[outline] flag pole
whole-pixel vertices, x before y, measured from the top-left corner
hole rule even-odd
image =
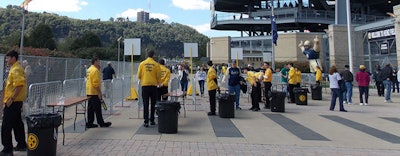
[[[271,20],[271,53],[272,53],[271,55],[272,69],[275,69],[275,55],[274,40],[273,20],[275,20],[274,17],[275,19],[274,14],[274,0],[271,0],[271,15],[272,13]]]

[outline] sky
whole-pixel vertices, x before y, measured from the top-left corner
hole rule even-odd
[[[138,11],[146,11],[150,12],[150,18],[157,18],[162,19],[169,23],[173,22],[187,25],[195,29],[199,32],[209,37],[230,36],[239,36],[239,32],[233,31],[222,31],[210,30],[211,13],[210,10],[210,0],[32,0],[28,5],[27,10],[33,12],[48,12],[55,13],[59,15],[77,19],[100,19],[103,21],[108,21],[112,16],[115,20],[118,17],[127,17],[132,21],[136,21],[136,16]],[[8,5],[21,5],[25,0],[0,0],[0,7],[4,8]]]

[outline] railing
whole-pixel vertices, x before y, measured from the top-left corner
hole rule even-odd
[[[46,113],[53,112],[53,109],[49,107],[46,106],[51,103],[56,103],[62,95],[62,82],[60,81],[55,81],[51,82],[48,82],[31,84],[29,87],[28,92],[27,105],[28,103],[28,114],[25,115],[33,114]]]

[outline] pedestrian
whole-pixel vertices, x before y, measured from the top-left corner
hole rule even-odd
[[[88,68],[86,76],[87,80],[86,81],[86,93],[89,98],[88,105],[87,114],[88,120],[86,124],[86,128],[94,128],[99,126],[100,124],[100,127],[109,127],[111,126],[111,122],[104,122],[102,114],[101,104],[102,96],[101,88],[100,69],[100,62],[99,58],[95,57],[90,61],[92,65]],[[98,125],[93,123],[94,121],[94,117],[96,114],[96,120],[98,124]]]
[[[341,72],[340,73],[344,81],[346,86],[346,90],[343,93],[343,103],[346,104],[352,104],[352,93],[353,83],[352,85],[353,79],[353,75],[351,71],[349,69],[349,65],[345,65],[345,70]]]
[[[295,72],[296,82],[296,86],[294,87],[301,87],[302,75],[301,70],[299,68],[295,67]]]
[[[212,61],[208,61],[207,63],[208,69],[209,67],[207,74],[207,79],[206,79],[208,91],[210,104],[210,112],[208,112],[208,115],[216,115],[216,92],[218,87],[217,82],[217,73],[213,66],[213,65]]]
[[[187,91],[188,85],[188,79],[189,81],[188,77],[189,73],[188,72],[185,68],[185,65],[182,65],[178,72],[179,77],[181,86],[181,90],[185,92]]]
[[[293,68],[293,63],[289,63],[288,66],[289,70],[288,75],[288,89],[290,100],[289,99],[288,103],[293,103],[295,102],[295,98],[294,91],[293,91],[297,84],[296,73],[296,71],[294,67]]]
[[[142,92],[144,122],[144,127],[149,127],[149,119],[150,121],[150,125],[155,125],[155,106],[157,98],[157,86],[161,86],[161,68],[158,62],[156,62],[153,58],[155,54],[156,53],[152,50],[148,50],[147,53],[147,59],[143,61],[139,64],[138,71],[138,78],[141,82]],[[149,104],[150,106],[150,116],[149,113]]]
[[[261,95],[260,82],[259,84],[258,79],[255,72],[253,71],[249,71],[252,70],[248,67],[245,67],[243,70],[244,74],[246,74],[247,75],[246,80],[247,81],[249,82],[252,88],[251,96],[252,106],[249,110],[255,111],[259,111],[260,109],[259,105],[259,101],[258,100]]]
[[[104,68],[102,72],[103,74],[103,81],[105,89],[105,98],[111,98],[110,95],[110,90],[111,80],[114,78],[116,78],[116,75],[114,70],[110,61],[107,62],[107,67]]]
[[[207,73],[204,71],[204,67],[202,66],[201,66],[199,71],[197,71],[196,76],[196,78],[198,81],[200,88],[201,97],[205,96],[204,95],[204,87],[205,81],[207,77]]]
[[[376,70],[373,74],[373,78],[375,81],[375,85],[377,89],[378,96],[384,96],[384,89],[383,80],[381,75],[382,73],[382,69],[381,71],[380,65],[376,65]]]
[[[32,69],[27,60],[23,60],[22,62],[22,66],[24,70],[25,75],[27,80],[27,84],[28,86],[34,82],[32,76]]]
[[[385,100],[384,102],[386,103],[390,103],[392,102],[391,99],[391,93],[392,81],[393,77],[392,72],[393,71],[391,66],[389,62],[388,65],[387,63],[383,69],[382,68],[381,78],[382,78],[385,89],[386,89]]]
[[[168,97],[166,96],[162,96],[168,93],[168,84],[170,80],[171,71],[165,66],[165,61],[164,59],[160,59],[159,61],[161,73],[161,82],[158,88],[157,92],[158,96],[157,100],[162,100],[164,101],[168,99]]]
[[[398,80],[397,75],[398,72],[396,68],[393,68],[392,84],[392,93],[394,93],[397,89],[397,93],[399,93],[400,89],[399,88],[399,80],[398,82],[397,78]]]
[[[281,80],[282,86],[282,91],[286,93],[286,97],[290,98],[289,97],[288,88],[288,75],[289,69],[288,64],[285,64],[283,68],[280,71]]]
[[[360,105],[363,106],[361,105],[367,106],[368,104],[369,89],[370,77],[368,73],[367,71],[366,73],[366,67],[364,65],[360,65],[359,69],[361,70],[356,73],[356,80],[358,84],[359,92]],[[363,102],[363,94],[365,97],[365,102]]]
[[[244,82],[241,82],[241,74],[240,70],[237,66],[235,62],[232,62],[230,67],[226,70],[226,73],[223,82],[223,84],[227,76],[228,78],[228,89],[230,94],[235,94],[235,101],[236,105],[235,106],[236,110],[241,110],[239,99],[240,99],[240,84]]]
[[[337,70],[336,66],[332,66],[329,72],[329,82],[331,91],[332,99],[331,97],[330,111],[334,111],[334,110],[336,103],[336,99],[339,98],[339,104],[341,113],[342,112],[348,112],[344,109],[343,102],[343,95],[340,90],[341,90],[339,84],[339,83],[343,83],[345,82],[340,82],[338,81],[343,81],[340,75]]]
[[[19,53],[13,50],[6,53],[6,61],[7,65],[11,66],[6,83],[4,94],[3,102],[4,104],[2,125],[1,128],[1,140],[4,147],[0,154],[3,155],[13,155],[13,150],[18,151],[26,151],[27,143],[26,145],[25,137],[24,124],[22,121],[21,115],[23,102],[26,100],[27,93],[27,89],[26,78],[23,68],[18,61]],[[14,135],[18,146],[13,147],[12,131],[14,131]]]
[[[263,67],[265,71],[264,76],[263,74],[264,89],[265,103],[264,109],[269,109],[270,107],[270,95],[272,94],[271,91],[273,77],[271,68],[269,63],[268,62],[264,62],[263,65]]]
[[[316,66],[316,70],[317,68],[316,73],[316,83],[317,85],[321,85],[322,79],[323,81],[322,76],[322,71],[320,67],[318,66]]]

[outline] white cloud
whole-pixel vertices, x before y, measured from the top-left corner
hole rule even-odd
[[[129,9],[121,13],[116,15],[116,17],[121,17],[125,18],[127,17],[131,19],[137,19],[137,12],[144,11],[144,9],[140,8],[136,9]],[[150,13],[150,18],[155,18],[162,19],[166,20],[170,18],[168,15],[160,13]]]
[[[200,25],[194,25],[196,26],[192,25],[188,25],[191,27],[195,29],[200,33],[204,33],[203,34],[207,32],[211,31],[210,26],[210,24],[208,23]]]
[[[88,4],[88,2],[83,0],[62,0],[64,1],[58,0],[33,0],[31,1],[33,2],[29,3],[28,10],[33,11],[39,11],[58,12],[77,12],[81,10],[82,8],[82,6],[87,6]]]
[[[206,1],[202,0],[172,0],[173,5],[184,10],[208,10],[210,7],[210,3]]]

